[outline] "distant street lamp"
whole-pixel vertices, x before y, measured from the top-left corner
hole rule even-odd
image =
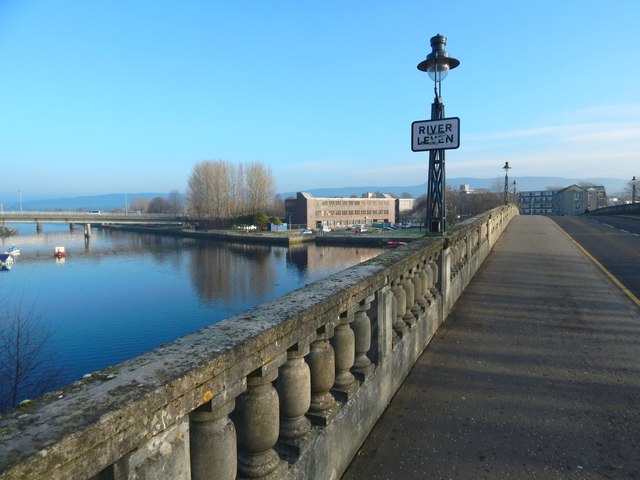
[[[513,193],[514,203],[518,203],[516,188],[516,180],[514,180],[513,183]]]
[[[633,176],[632,181],[632,203],[636,203],[636,178],[637,177]]]
[[[429,151],[428,189],[427,194],[427,206],[425,231],[438,232],[446,232],[445,199],[445,149],[434,149]],[[416,66],[420,71],[427,72],[429,76],[434,82],[434,100],[431,107],[431,121],[445,118],[445,110],[441,95],[441,83],[445,78],[450,70],[457,67],[460,63],[457,59],[450,57],[445,48],[447,40],[446,36],[438,34],[430,39],[430,43],[432,50],[423,61]]]
[[[508,161],[506,161],[504,166],[503,168],[505,171],[504,195],[504,204],[508,204],[509,202],[509,195],[508,176],[508,172],[511,168],[509,165]]]

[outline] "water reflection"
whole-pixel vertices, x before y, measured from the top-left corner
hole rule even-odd
[[[27,305],[33,305],[43,323],[52,327],[51,349],[57,353],[48,360],[48,369],[59,371],[56,387],[69,383],[86,373],[120,362],[266,301],[271,300],[313,281],[378,255],[383,249],[306,245],[290,247],[238,244],[117,231],[93,229],[91,238],[86,243],[82,229],[70,231],[67,225],[44,224],[44,232],[36,233],[35,226],[18,225],[20,235],[2,239],[2,247],[7,248],[15,243],[22,250],[13,269],[0,275],[1,298],[8,309],[19,298]],[[54,246],[65,246],[68,255],[64,262],[57,263],[53,256]]]

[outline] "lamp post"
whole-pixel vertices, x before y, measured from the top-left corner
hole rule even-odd
[[[508,161],[507,161],[504,166],[503,168],[505,171],[504,195],[504,204],[508,204],[509,196],[508,176],[508,172],[511,168],[509,165]]]
[[[518,203],[516,188],[516,180],[514,180],[513,183],[513,193],[514,203]]]
[[[632,203],[636,203],[636,178],[637,177],[633,176],[632,181]]]
[[[22,195],[21,189],[19,192],[18,190],[19,196],[19,202],[20,212],[24,211],[23,210]]]
[[[425,231],[438,232],[445,232],[446,228],[445,201],[445,153],[444,149],[429,150],[429,159],[427,205]],[[445,48],[447,38],[443,35],[438,34],[430,39],[430,43],[432,50],[423,61],[416,66],[420,71],[427,72],[429,76],[434,82],[434,100],[431,107],[431,120],[439,120],[445,118],[445,110],[441,95],[441,83],[445,78],[450,70],[457,67],[460,63],[457,59],[450,57]]]

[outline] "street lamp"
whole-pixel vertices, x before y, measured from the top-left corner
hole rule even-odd
[[[518,204],[517,194],[516,189],[516,180],[514,180],[513,183],[513,193],[514,203]]]
[[[445,153],[444,149],[429,150],[429,160],[427,204],[425,231],[438,232],[445,232],[446,228],[445,201]],[[457,59],[450,57],[445,48],[447,40],[446,36],[438,34],[430,39],[430,43],[432,50],[423,61],[416,66],[420,71],[427,72],[429,76],[434,82],[434,100],[431,107],[431,120],[439,120],[445,118],[445,110],[441,95],[441,83],[445,78],[450,70],[457,67],[460,63]]]
[[[633,176],[632,181],[632,203],[636,203],[636,178],[637,177]]]
[[[505,171],[504,195],[504,204],[508,204],[509,197],[508,176],[508,172],[511,168],[509,165],[508,160],[505,164],[503,168]]]

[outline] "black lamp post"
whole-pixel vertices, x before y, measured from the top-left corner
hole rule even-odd
[[[426,219],[425,230],[433,232],[445,232],[446,228],[445,201],[445,153],[444,149],[429,150],[429,163]],[[439,34],[430,39],[431,51],[426,58],[416,66],[420,71],[427,72],[434,83],[434,100],[431,107],[431,120],[439,120],[445,118],[445,111],[441,96],[441,83],[451,69],[456,68],[460,63],[457,59],[450,57],[445,48],[447,37]]]
[[[632,181],[632,203],[636,203],[636,178],[637,177],[633,176]]]
[[[511,168],[509,165],[508,161],[507,161],[504,166],[503,168],[505,171],[504,195],[504,204],[508,204],[509,196],[508,176],[508,172]]]
[[[516,187],[516,180],[514,180],[513,183],[513,193],[514,203],[516,203],[517,205],[518,201]]]

